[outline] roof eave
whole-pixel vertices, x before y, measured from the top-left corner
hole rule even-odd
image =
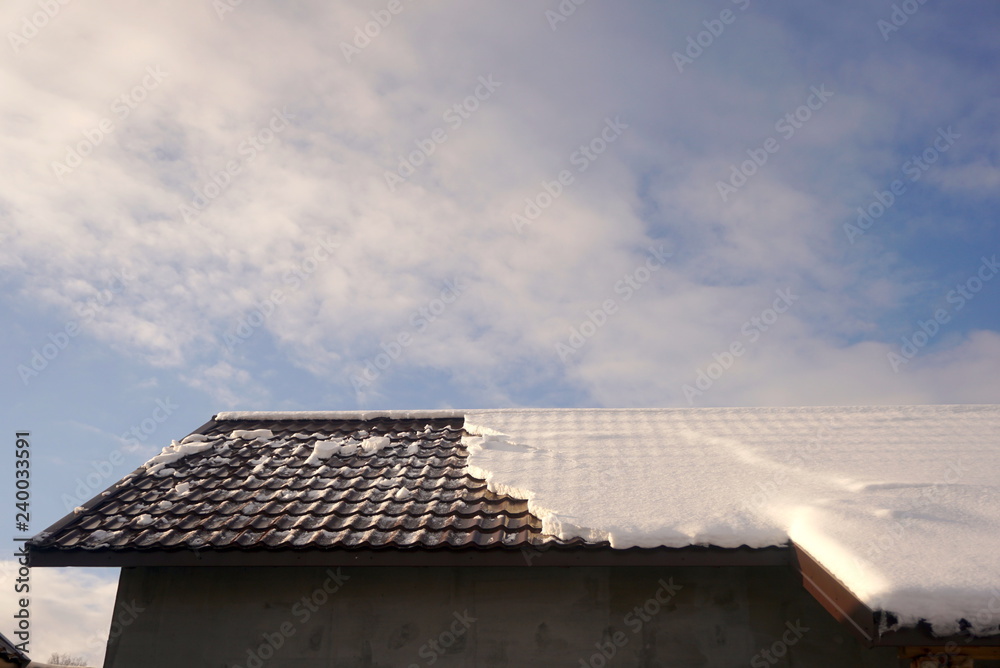
[[[760,548],[729,548],[694,546],[679,548],[640,548],[622,549],[594,546],[553,546],[537,547],[524,545],[516,547],[414,548],[313,549],[299,550],[243,550],[189,549],[175,550],[51,549],[32,547],[28,555],[32,567],[66,567],[209,566],[538,566],[648,566],[661,567],[684,566],[789,566],[789,549],[783,546]]]

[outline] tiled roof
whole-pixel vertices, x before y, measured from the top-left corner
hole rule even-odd
[[[307,418],[231,414],[235,419],[214,419],[175,448],[189,453],[156,458],[32,541],[32,547],[48,550],[308,550],[342,548],[472,548],[565,544],[541,535],[541,522],[528,512],[527,502],[488,492],[485,482],[467,474],[462,417],[415,417]]]

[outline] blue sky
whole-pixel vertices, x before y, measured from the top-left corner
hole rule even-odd
[[[66,4],[49,18],[37,2],[16,0],[0,10],[8,44],[1,57],[0,248],[4,425],[33,432],[33,532],[61,518],[79,480],[116,456],[102,489],[221,410],[488,407],[988,403],[1000,402],[1000,281],[997,274],[1000,155],[997,34],[1000,10],[994,3],[801,2],[790,8],[746,0],[709,3],[562,2],[506,3],[411,2],[335,3],[218,2]],[[52,622],[35,637],[42,654],[80,641]],[[860,207],[877,214],[863,234],[850,233]]]

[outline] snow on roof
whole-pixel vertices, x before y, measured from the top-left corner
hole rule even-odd
[[[173,440],[170,445],[163,448],[160,454],[147,461],[143,466],[152,474],[165,475],[172,470],[167,467],[188,455],[202,452],[213,447],[214,443],[208,440],[202,435],[196,434],[184,438],[181,442]]]
[[[564,539],[609,540],[614,548],[700,545],[765,547],[795,541],[872,609],[894,612],[903,626],[927,620],[938,634],[958,632],[960,618],[972,624],[972,632],[996,633],[1000,588],[1000,406],[954,406],[646,409],[514,409],[465,412],[470,474],[485,479],[491,491],[528,499],[530,511],[543,520],[543,531]]]
[[[364,421],[378,418],[401,419],[427,419],[461,417],[462,411],[450,409],[443,410],[389,410],[355,411],[251,411],[221,412],[215,415],[214,420],[219,421],[250,420],[359,420]]]

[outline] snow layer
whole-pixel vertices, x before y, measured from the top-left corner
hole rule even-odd
[[[342,441],[338,439],[336,440],[330,440],[316,441],[311,454],[305,462],[305,466],[318,466],[326,459],[330,457],[333,453],[337,453],[341,450]]]
[[[149,473],[154,474],[159,474],[169,465],[190,454],[198,453],[206,450],[212,447],[213,443],[210,441],[200,441],[179,443],[173,440],[171,444],[163,449],[160,454],[152,458],[144,464]]]
[[[273,438],[273,433],[267,429],[260,429],[256,430],[234,430],[229,436],[230,439],[255,440],[261,443],[265,443]]]
[[[369,420],[377,418],[404,419],[429,419],[462,417],[462,412],[451,409],[444,410],[386,410],[364,411],[263,411],[258,412],[252,411],[220,412],[214,416],[216,421],[237,420]]]
[[[485,479],[492,491],[527,499],[532,512],[543,521],[545,533],[609,542],[614,548],[699,545],[764,547],[794,542],[814,557],[872,609],[895,612],[904,626],[925,619],[941,634],[958,631],[957,619],[967,619],[975,633],[997,633],[1000,605],[1000,406],[912,406],[892,407],[718,408],[614,410],[588,409],[523,409],[465,412],[470,474]]]
[[[390,438],[383,436],[371,436],[361,441],[360,446],[363,455],[371,455],[375,454],[384,448],[390,446]]]
[[[334,439],[330,440],[321,440],[315,442],[311,453],[305,462],[306,466],[319,466],[332,455],[349,456],[356,454],[363,456],[373,455],[391,444],[390,439],[384,436],[370,436],[359,441],[351,439],[345,440]]]

